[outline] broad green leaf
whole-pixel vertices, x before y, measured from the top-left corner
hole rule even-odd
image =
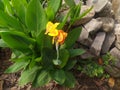
[[[64,68],[66,70],[70,70],[74,67],[77,62],[77,60],[72,60],[70,59]]]
[[[22,69],[23,69],[28,65],[29,61],[24,61],[26,60],[22,61],[24,60],[20,61],[15,63],[6,70],[5,73],[13,73],[17,72]]]
[[[30,82],[34,82],[33,81],[35,78],[37,73],[38,67],[33,67],[35,68],[25,70],[21,73],[21,77],[19,79],[19,85],[21,86],[25,85]]]
[[[23,28],[21,24],[17,19],[10,16],[6,13],[0,10],[0,26],[3,25],[3,27],[10,27],[20,31],[23,31]]]
[[[68,50],[64,49],[62,49],[58,52],[60,52],[60,56],[59,59],[61,62],[60,67],[63,68],[67,63],[69,58],[69,54]]]
[[[51,77],[48,71],[42,70],[44,71],[42,71],[38,74],[37,74],[36,78],[33,83],[33,86],[36,87],[44,86],[44,85],[49,83],[51,79]]]
[[[51,74],[52,78],[59,84],[63,84],[65,81],[66,77],[65,76],[65,72],[62,70],[57,70],[52,73]]]
[[[52,8],[50,9],[54,11],[54,14],[55,16],[60,7],[62,3],[62,0],[49,0],[48,3],[48,8]]]
[[[20,21],[23,21],[21,22],[25,24],[25,13],[27,5],[27,4],[26,0],[12,0],[12,4],[18,17],[19,17]]]
[[[65,3],[70,7],[76,6],[75,5],[75,4],[74,0],[65,0]]]
[[[45,47],[52,48],[53,46],[52,41],[52,37],[51,37],[47,35],[45,35],[45,31],[43,31],[37,36],[36,41],[37,39],[37,45],[39,49],[40,50]]]
[[[29,29],[38,35],[40,35],[38,34],[42,31],[40,30],[44,30],[46,26],[47,20],[45,12],[39,0],[31,0],[28,5],[28,7],[26,13],[25,20],[26,18],[26,24],[28,28]]]
[[[30,51],[31,46],[30,48],[30,46],[35,44],[35,41],[32,39],[26,36],[24,33],[20,32],[12,31],[13,32],[5,31],[7,32],[3,31],[3,33],[1,30],[0,34],[1,32],[1,36],[2,38],[5,42],[10,48],[16,49],[23,52]]]
[[[47,7],[45,10],[47,15],[48,20],[50,21],[54,20],[55,14],[51,7]]]
[[[70,57],[74,57],[85,53],[85,50],[81,49],[71,49],[69,50],[70,56]]]
[[[14,14],[12,7],[10,3],[10,0],[2,0],[4,4],[5,12],[11,16],[15,15]]]
[[[63,85],[70,88],[74,88],[74,87],[76,83],[75,77],[74,77],[72,73],[68,72],[65,72],[66,79]]]
[[[78,38],[81,32],[81,27],[78,27],[69,32],[67,37],[63,45],[62,44],[60,48],[69,48],[67,49],[74,47],[72,46],[76,43],[75,42]]]
[[[2,1],[3,0],[0,0],[0,10],[4,10],[4,5]]]
[[[49,66],[49,70],[53,65],[53,61],[56,57],[56,53],[53,49],[47,48],[42,48],[41,52],[42,64],[45,68],[47,67],[48,68]]]

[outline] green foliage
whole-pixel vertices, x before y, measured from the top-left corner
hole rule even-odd
[[[73,28],[71,27],[78,18],[81,18],[87,14],[91,9],[90,9],[86,11],[81,15],[80,16],[81,4],[77,5],[76,6],[73,0],[65,0],[66,2],[69,6],[69,12],[64,16],[59,25],[59,26],[55,28],[64,31],[63,30],[66,25],[69,18],[71,20],[70,21],[69,25],[66,30],[64,30],[67,34],[67,38],[65,40],[61,40],[65,42],[63,43],[58,43],[56,39],[60,39],[59,38],[49,36],[46,32],[47,25],[49,21],[53,22],[57,21],[59,11],[62,5],[62,0],[9,0],[0,0],[0,35],[1,37],[0,42],[0,46],[3,47],[8,47],[12,49],[12,55],[11,59],[14,63],[13,65],[8,68],[5,72],[6,73],[12,73],[16,72],[21,71],[21,75],[19,79],[19,83],[22,87],[23,86],[31,82],[33,86],[37,87],[45,85],[51,81],[53,80],[57,83],[63,86],[66,86],[72,88],[74,87],[76,82],[75,79],[74,75],[72,74],[70,70],[74,68],[74,67],[77,63],[77,61],[74,57],[75,57],[84,53],[84,50],[80,49],[74,49],[73,47],[81,32],[81,27]],[[54,39],[54,45],[52,42]],[[55,64],[58,63],[60,64]]]

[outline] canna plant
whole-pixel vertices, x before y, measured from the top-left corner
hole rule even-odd
[[[58,17],[57,16],[59,10],[62,6],[62,0],[0,0],[0,35],[1,37],[0,42],[0,46],[3,47],[7,47],[11,48],[12,52],[11,60],[14,64],[8,68],[5,72],[6,73],[14,73],[20,71],[21,75],[19,79],[19,85],[23,86],[29,83],[31,83],[33,87],[38,87],[43,86],[47,84],[51,81],[55,81],[57,84],[71,88],[75,86],[75,78],[73,74],[70,70],[73,68],[77,61],[73,57],[83,54],[85,51],[79,48],[80,49],[74,49],[73,47],[75,43],[75,42],[79,36],[81,31],[81,27],[73,28],[72,30],[71,26],[76,20],[81,18],[85,16],[92,8],[89,9],[80,15],[81,3],[77,5],[76,6],[73,0],[65,0],[66,4],[68,4],[70,9],[66,16],[63,17],[62,21],[56,21]],[[65,30],[64,31],[64,27],[66,24],[69,17],[70,19],[70,24],[69,24],[67,29]],[[73,3],[72,5],[69,3]]]

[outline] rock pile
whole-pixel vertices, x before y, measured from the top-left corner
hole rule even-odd
[[[110,65],[106,66],[106,71],[111,75],[114,77],[120,77],[120,0],[84,0],[85,4],[82,5],[82,9],[81,12],[87,9],[92,6],[94,6],[93,10],[82,19],[77,21],[75,24],[75,26],[78,26],[82,24],[85,26],[82,29],[82,31],[78,40],[78,41],[82,46],[83,44],[83,48],[86,49],[87,52],[83,55],[82,54],[81,58],[85,59],[89,57],[100,57],[105,54],[109,52],[114,58],[115,56],[115,63],[114,65],[108,64]],[[81,0],[75,0],[76,4]]]

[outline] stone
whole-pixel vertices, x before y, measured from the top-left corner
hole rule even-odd
[[[120,34],[120,24],[115,24],[114,31],[115,35],[116,35]]]
[[[110,54],[115,58],[114,62],[114,66],[115,66],[120,69],[120,50],[115,47],[114,48],[110,50]]]
[[[107,5],[108,1],[109,0],[87,0],[87,4],[88,6],[92,6],[93,4],[95,11],[96,13],[97,11],[97,13],[102,11],[105,6]]]
[[[112,0],[112,9],[116,20],[119,20],[120,18],[120,0]]]
[[[115,45],[120,51],[120,34],[116,35],[116,38]]]
[[[101,53],[104,54],[108,52],[109,52],[109,50],[111,46],[115,40],[115,35],[112,33],[107,33],[104,41],[102,47]]]
[[[84,29],[87,28],[86,29],[88,32],[97,31],[101,28],[102,24],[102,21],[98,21],[98,20],[93,18],[93,19],[84,25],[84,27],[86,28],[82,28]]]
[[[79,42],[84,40],[87,39],[88,39],[89,33],[86,29],[82,29],[82,30],[78,39]]]
[[[120,77],[120,70],[117,68],[113,66],[109,65],[108,64],[105,68],[105,69],[111,76],[116,78]]]
[[[100,21],[103,23],[102,26],[102,30],[106,32],[110,32],[113,31],[115,24],[115,22],[113,18],[107,17],[100,17],[96,19]]]
[[[90,48],[91,53],[92,53],[97,56],[99,56],[101,51],[102,46],[106,35],[105,32],[101,32],[97,33],[97,34]]]

